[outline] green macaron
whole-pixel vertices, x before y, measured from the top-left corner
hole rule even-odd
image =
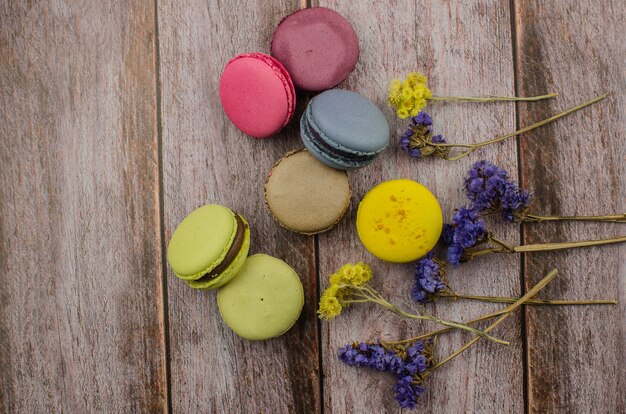
[[[247,258],[237,277],[229,283],[218,290],[217,299],[219,310],[225,323],[240,337],[250,340],[264,340],[280,336],[291,328],[297,320],[302,310],[304,303],[304,293],[302,284],[296,272],[285,262],[277,258],[263,254],[256,254]]]
[[[175,275],[180,278],[193,288],[202,289],[214,289],[222,286],[230,281],[239,272],[248,254],[250,243],[250,232],[248,224],[245,219],[228,208],[220,205],[211,204],[203,206],[193,211],[178,225],[169,242],[167,255],[168,261]]]

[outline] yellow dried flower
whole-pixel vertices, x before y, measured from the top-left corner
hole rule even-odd
[[[396,79],[392,80],[389,86],[389,94],[388,101],[389,105],[395,109],[398,116],[403,119],[409,116],[416,116],[427,104],[427,100],[431,98],[432,94],[430,90],[426,85],[427,77],[420,73],[412,72],[407,75],[406,80],[402,81]]]
[[[398,102],[400,101],[401,91],[401,83],[399,80],[395,79],[390,82],[389,87],[389,98],[388,96],[389,102],[399,103]]]
[[[362,262],[359,262],[355,264],[345,264],[336,272],[330,277],[330,283],[333,285],[338,285],[361,286],[363,285],[372,279],[372,271],[370,267]]]
[[[318,314],[320,319],[324,319],[328,320],[333,318],[342,313],[343,307],[339,299],[342,293],[342,288],[335,284],[331,284],[323,293],[320,299],[319,304]]]

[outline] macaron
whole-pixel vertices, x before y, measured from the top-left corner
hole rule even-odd
[[[193,211],[183,219],[174,232],[169,242],[167,254],[168,261],[175,275],[183,280],[193,288],[202,289],[215,289],[225,284],[235,277],[242,266],[248,254],[250,242],[250,232],[248,224],[245,219],[228,208],[220,205],[213,204],[203,206]]]
[[[304,304],[304,293],[302,284],[296,272],[285,262],[277,258],[263,254],[255,254],[246,259],[237,277],[232,281],[218,290],[217,297],[218,308],[225,323],[240,337],[250,340],[264,340],[280,336],[291,328],[298,319]]]
[[[284,227],[292,231],[304,234],[314,234],[323,232],[328,230],[338,223],[347,211],[350,204],[351,190],[349,181],[346,172],[331,168],[316,159],[305,149],[288,153],[274,165],[265,182],[265,196],[266,204],[275,220]]]
[[[272,57],[262,53],[248,53],[236,56],[227,63],[221,76],[219,88],[221,103],[226,114],[235,126],[247,135],[257,138],[265,138],[275,134],[287,124],[293,115],[296,101],[295,92],[290,76],[281,63]]]
[[[440,206],[434,195],[423,185],[414,181],[406,179],[396,179],[381,183],[370,190],[363,198],[358,208],[356,224],[359,237],[366,249],[375,256],[384,261],[399,263],[412,262],[424,256],[433,249],[442,232],[443,220]]]
[[[290,74],[296,88],[305,91],[321,91],[329,89],[337,85],[347,78],[354,69],[359,56],[359,46],[357,36],[351,24],[340,14],[330,9],[322,7],[314,7],[300,10],[288,15],[277,27],[272,36],[270,48],[270,53],[283,64]]]
[[[319,94],[310,101],[300,121],[300,132],[303,143],[309,152],[320,161],[333,168],[347,170],[360,168],[369,164],[388,146],[390,134],[389,126],[383,113],[372,101],[357,93],[345,90],[333,89]]]

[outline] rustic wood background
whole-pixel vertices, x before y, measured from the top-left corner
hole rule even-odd
[[[535,192],[537,211],[547,214],[585,214],[626,211],[625,60],[624,24],[626,12],[624,1],[427,1],[253,0],[231,1],[3,1],[0,7],[0,412],[119,412],[374,413],[399,411],[391,393],[392,377],[349,368],[336,361],[336,349],[350,340],[405,337],[433,326],[407,322],[374,307],[355,308],[331,323],[319,323],[315,314],[317,298],[329,274],[344,262],[365,259],[377,273],[376,285],[386,296],[410,309],[411,266],[386,265],[370,256],[358,241],[354,227],[356,204],[370,187],[383,180],[406,176],[424,183],[440,198],[447,219],[463,201],[461,177],[471,164],[481,158],[494,160],[518,175],[523,185]],[[546,128],[491,147],[458,162],[409,159],[394,143],[372,166],[349,174],[355,192],[351,211],[337,228],[318,237],[295,236],[274,223],[262,203],[262,183],[269,168],[284,152],[301,147],[296,121],[276,137],[261,142],[245,137],[225,118],[218,99],[218,78],[225,63],[236,53],[267,50],[271,33],[282,17],[300,7],[330,6],[351,20],[360,38],[361,56],[355,71],[341,87],[361,92],[384,108],[387,81],[414,69],[425,72],[436,94],[533,95],[555,90],[560,98],[533,104],[434,104],[429,108],[437,129],[452,141],[475,142],[522,126],[607,91],[614,92],[609,99]],[[569,298],[619,298],[619,306],[574,308],[527,308],[498,328],[497,334],[513,342],[508,348],[482,342],[432,376],[422,399],[422,412],[626,413],[626,247],[613,246],[547,254],[482,258],[451,273],[450,282],[460,292],[518,296],[554,265],[562,272],[541,296]],[[173,228],[189,211],[207,202],[224,203],[245,216],[252,226],[252,253],[263,252],[283,258],[299,272],[306,290],[305,311],[290,333],[272,341],[253,343],[238,339],[220,320],[213,293],[191,290],[173,276],[163,256]],[[512,243],[570,240],[625,234],[621,224],[537,224],[517,226],[493,223],[494,230]],[[441,302],[426,309],[446,318],[465,319],[496,309],[498,305]],[[468,338],[456,332],[440,339],[437,352],[444,356]],[[394,134],[405,128],[387,108]],[[307,98],[300,95],[297,112],[301,113]]]

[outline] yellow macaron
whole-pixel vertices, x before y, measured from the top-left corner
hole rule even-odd
[[[436,244],[441,234],[443,221],[440,205],[434,195],[423,185],[408,179],[396,179],[381,183],[370,190],[363,198],[358,208],[356,225],[359,237],[368,251],[380,259],[388,262],[403,263],[414,261],[426,255]]]

